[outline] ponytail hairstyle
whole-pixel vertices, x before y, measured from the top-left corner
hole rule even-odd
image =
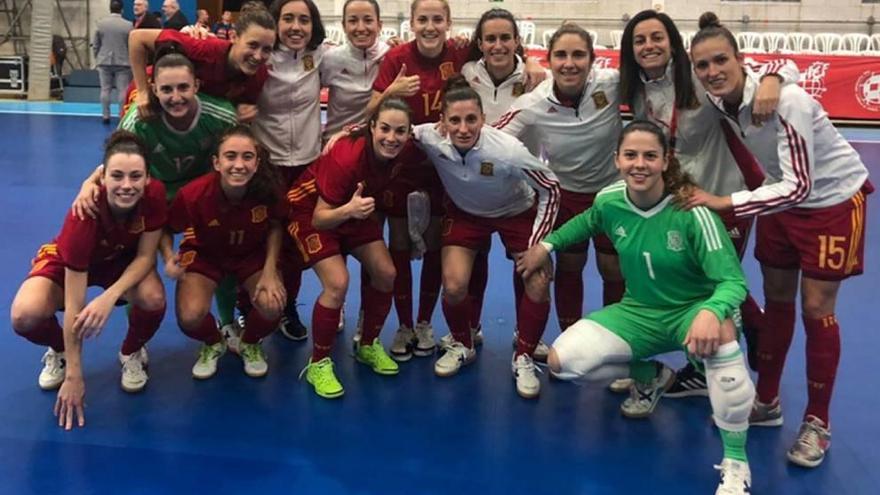
[[[349,134],[349,139],[354,140],[365,136],[371,142],[373,137],[372,128],[376,124],[379,117],[382,113],[388,110],[395,110],[400,111],[406,114],[411,126],[412,120],[412,111],[406,101],[399,97],[393,96],[389,96],[381,99],[375,110],[367,116],[366,124],[359,126]]]
[[[710,38],[721,37],[725,38],[732,47],[735,57],[740,57],[740,51],[735,37],[726,27],[722,25],[716,14],[712,12],[704,12],[699,19],[699,27],[700,29],[691,42],[692,47]]]
[[[618,153],[625,137],[634,132],[644,132],[654,135],[661,147],[667,162],[667,168],[662,174],[665,190],[674,197],[673,201],[680,205],[686,202],[694,188],[698,187],[689,173],[682,171],[680,163],[675,155],[674,150],[670,149],[668,141],[662,129],[651,121],[645,120],[634,120],[624,128],[620,135],[617,146]]]
[[[484,112],[480,95],[470,86],[465,77],[460,74],[456,74],[448,79],[445,84],[441,112],[445,115],[449,105],[454,102],[475,100],[482,114]]]
[[[102,163],[106,165],[111,157],[117,154],[122,154],[137,155],[142,157],[144,161],[146,174],[149,176],[148,156],[148,148],[138,136],[131,132],[123,130],[116,130],[109,136],[105,142]],[[106,175],[107,169],[105,165],[103,173]]]
[[[313,0],[274,0],[269,9],[277,25],[280,20],[281,12],[284,6],[289,3],[297,1],[305,4],[309,12],[311,18],[312,28],[311,38],[309,42],[306,46],[306,50],[315,50],[323,43],[326,37],[326,31],[321,18],[320,12]],[[281,43],[280,38],[280,32],[276,39],[276,48]]]
[[[263,28],[273,31],[277,30],[275,20],[266,8],[263,3],[250,1],[243,5],[237,19],[233,24],[233,28],[237,36],[242,36],[253,24]]]
[[[282,196],[281,181],[273,165],[269,164],[268,155],[249,126],[238,124],[226,130],[220,137],[217,143],[217,150],[214,156],[219,157],[221,148],[224,142],[233,137],[243,137],[249,139],[254,145],[258,161],[257,168],[247,186],[246,197],[257,200],[261,203],[271,207],[275,205]]]
[[[556,42],[564,35],[569,34],[573,34],[578,36],[586,43],[591,65],[595,60],[595,53],[592,38],[586,30],[576,24],[569,22],[564,22],[553,34],[548,43],[547,55],[548,61],[552,55],[553,48]]]
[[[474,61],[479,60],[484,56],[480,47],[480,43],[483,33],[483,24],[488,21],[497,19],[508,20],[513,28],[513,33],[517,43],[516,54],[524,59],[525,55],[519,31],[518,25],[512,13],[506,9],[498,8],[492,8],[483,13],[476,25],[469,46],[468,61]]]
[[[637,93],[644,91],[644,84],[640,76],[641,68],[635,60],[634,49],[634,29],[640,23],[647,20],[655,19],[662,23],[666,31],[670,46],[675,97],[674,106],[679,109],[693,109],[699,106],[693,82],[690,57],[684,45],[681,35],[673,21],[667,14],[649,9],[638,13],[630,19],[623,32],[621,40],[620,57],[620,82],[622,101],[631,108]]]

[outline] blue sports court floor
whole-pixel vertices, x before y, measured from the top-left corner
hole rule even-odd
[[[297,375],[309,356],[310,343],[296,344],[274,335],[266,341],[271,373],[262,381],[245,377],[237,357],[226,355],[214,380],[195,382],[190,375],[197,345],[179,332],[171,308],[150,348],[150,383],[143,393],[131,396],[120,389],[116,355],[125,327],[125,311],[117,310],[101,337],[84,345],[87,392],[86,428],[67,433],[58,428],[51,413],[56,393],[40,391],[35,383],[43,350],[14,335],[7,323],[0,340],[0,494],[147,494],[166,493],[475,494],[479,493],[626,494],[714,494],[718,476],[711,466],[720,460],[721,448],[706,399],[664,400],[649,420],[626,420],[618,413],[620,398],[599,387],[581,388],[543,378],[541,399],[529,402],[516,396],[510,372],[512,312],[509,264],[497,248],[492,254],[489,289],[483,319],[486,340],[477,362],[455,377],[443,380],[433,375],[433,359],[413,358],[396,377],[382,377],[357,364],[349,355],[359,291],[350,291],[346,329],[333,356],[347,395],[335,402],[318,398]],[[822,467],[810,471],[789,465],[783,455],[795,436],[806,399],[803,333],[799,325],[784,377],[782,397],[788,420],[782,428],[751,430],[748,449],[756,494],[880,494],[880,420],[880,391],[873,368],[880,345],[877,286],[880,262],[880,196],[869,198],[866,274],[845,282],[837,313],[843,330],[843,352],[832,410],[833,447]],[[0,236],[0,308],[5,315],[37,247],[54,236],[81,181],[96,165],[108,128],[101,125],[97,105],[28,104],[0,102]],[[877,184],[880,174],[880,130],[844,130],[859,149]],[[319,288],[312,274],[305,275],[300,314],[308,318]],[[597,308],[600,297],[595,268],[587,270],[587,310]],[[750,257],[745,266],[756,293],[761,292],[756,264]],[[438,307],[433,318],[438,337],[447,331]],[[392,312],[382,338],[389,345],[396,323]],[[560,330],[552,319],[546,335],[551,342]],[[668,356],[669,363],[680,365],[682,356]],[[357,269],[350,285],[357,288]]]

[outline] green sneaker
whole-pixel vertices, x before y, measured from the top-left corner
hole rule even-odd
[[[268,371],[268,366],[265,354],[259,342],[252,344],[241,341],[239,353],[243,361],[244,371],[249,377],[258,378],[265,376]]]
[[[328,356],[316,362],[310,360],[308,365],[304,368],[300,374],[300,379],[305,374],[307,382],[313,385],[315,392],[321,397],[330,399],[341,397],[344,393],[344,389],[334,373],[332,361]]]
[[[374,372],[381,375],[395,375],[399,373],[399,367],[397,363],[389,357],[378,338],[369,345],[358,345],[355,356],[356,360],[371,367]]]
[[[211,377],[216,373],[218,360],[226,352],[227,348],[225,340],[221,341],[212,345],[202,344],[199,352],[199,356],[197,361],[192,368],[192,374],[195,379],[207,379]]]

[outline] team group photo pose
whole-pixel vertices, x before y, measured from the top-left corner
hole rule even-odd
[[[480,7],[451,0],[416,0],[392,5],[376,0],[274,0],[218,3],[166,0],[159,16],[145,0],[112,0],[91,45],[102,80],[94,128],[74,112],[74,131],[38,112],[21,118],[0,103],[0,120],[14,140],[4,193],[9,247],[19,270],[8,270],[9,350],[9,432],[0,432],[15,449],[10,486],[51,487],[54,479],[35,481],[28,466],[48,459],[70,479],[70,446],[106,449],[114,459],[142,447],[164,455],[142,457],[148,470],[189,462],[196,467],[178,476],[223,479],[240,470],[277,490],[281,471],[303,491],[375,493],[452,486],[462,492],[566,490],[559,480],[569,475],[577,493],[684,492],[736,495],[760,493],[871,493],[871,480],[853,466],[872,465],[855,402],[877,405],[860,362],[876,341],[865,315],[870,307],[868,220],[872,160],[870,130],[842,129],[828,116],[834,90],[816,90],[817,63],[844,64],[852,49],[824,53],[757,49],[736,13],[725,24],[709,10],[694,20],[663,4],[600,21],[576,10],[559,22],[514,3]],[[143,485],[149,493],[180,490],[160,477]],[[45,133],[44,149],[34,150],[25,128]],[[71,162],[51,175],[31,164],[62,162]],[[121,102],[111,116],[111,82]],[[832,414],[839,447],[831,454]],[[26,249],[12,249],[25,232]]]

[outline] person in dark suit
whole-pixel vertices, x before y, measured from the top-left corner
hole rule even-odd
[[[146,0],[134,0],[133,7],[135,18],[133,22],[133,29],[161,29],[162,25],[159,16],[155,13],[149,11],[149,2]]]
[[[127,20],[123,19],[121,14],[123,7],[121,0],[112,0],[110,4],[110,16],[104,18],[99,21],[93,39],[92,47],[100,79],[101,91],[102,117],[105,124],[110,122],[110,101],[111,91],[115,87],[118,93],[121,105],[132,76],[130,68],[128,49],[128,36],[133,27]]]
[[[162,7],[163,12],[165,16],[165,21],[164,28],[167,29],[181,30],[185,26],[189,25],[189,21],[181,11],[177,0],[164,0]]]

